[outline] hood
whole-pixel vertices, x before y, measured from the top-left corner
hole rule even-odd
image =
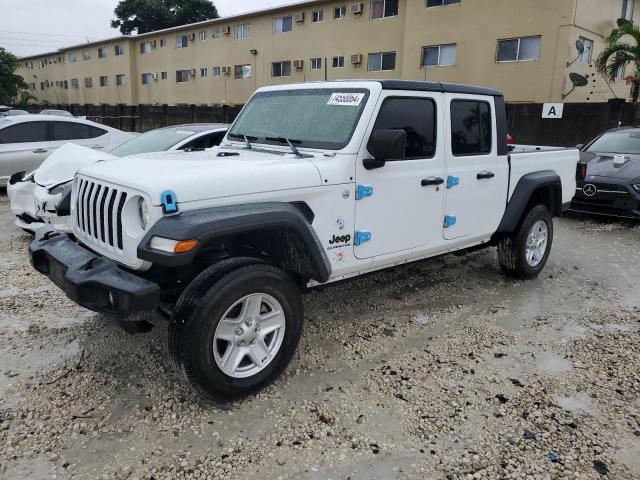
[[[136,162],[131,162],[129,157],[120,158],[109,162],[102,162],[82,169],[79,173],[103,181],[135,189],[150,195],[155,205],[160,205],[161,193],[171,189],[175,194],[178,203],[301,188],[321,186],[321,176],[316,166],[312,162],[316,157],[300,158],[288,153],[238,149],[234,150],[214,148],[203,152],[165,152],[135,155]],[[218,152],[229,152],[234,156],[218,156]]]
[[[587,176],[596,176],[630,180],[640,178],[640,155],[624,155],[628,159],[623,165],[614,165],[614,154],[586,152],[581,152],[581,160],[588,162]]]
[[[44,187],[49,187],[61,184],[66,182],[72,180],[79,169],[87,165],[93,164],[99,161],[118,158],[107,153],[84,147],[71,143],[67,143],[52,153],[41,165],[34,173],[34,179],[37,184]]]

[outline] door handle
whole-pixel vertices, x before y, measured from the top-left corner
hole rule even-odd
[[[477,174],[477,179],[479,180],[486,179],[490,179],[495,177],[495,174],[492,172],[484,171]]]
[[[429,177],[431,178],[424,179],[420,182],[422,187],[431,186],[436,186],[444,184],[444,179],[437,177]]]
[[[36,149],[38,150],[34,150],[33,153],[37,153],[37,154],[49,152],[48,151],[47,149]]]
[[[104,147],[100,145],[94,145],[94,146],[90,148],[98,150],[99,149],[103,149]]]

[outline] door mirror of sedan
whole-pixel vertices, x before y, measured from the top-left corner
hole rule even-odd
[[[372,133],[367,148],[369,152],[373,157],[372,159],[365,159],[362,163],[367,170],[377,169],[383,167],[388,160],[402,160],[405,158],[406,140],[406,132],[403,130],[377,130]]]
[[[578,150],[582,150],[584,148],[584,144],[578,144],[574,147],[577,148]]]

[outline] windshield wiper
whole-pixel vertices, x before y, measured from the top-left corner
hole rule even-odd
[[[229,132],[228,137],[241,139],[244,140],[246,149],[252,149],[251,141],[255,141],[259,138],[255,136],[249,136],[245,134],[236,134],[230,133]]]
[[[288,144],[288,145],[292,151],[296,156],[301,157],[302,155],[294,144],[295,143],[300,144],[303,142],[300,140],[293,140],[283,137],[266,137],[266,140],[270,141],[274,141],[280,143],[284,143]]]

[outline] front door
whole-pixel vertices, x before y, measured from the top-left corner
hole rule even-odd
[[[446,155],[448,187],[446,191],[444,228],[443,235],[446,240],[483,236],[492,232],[496,225],[496,220],[503,212],[506,199],[506,190],[499,186],[507,182],[499,176],[498,163],[494,103],[492,98],[467,95],[445,94],[445,101],[450,137],[446,149]]]
[[[50,153],[50,142],[47,138],[47,122],[41,121],[33,122],[20,122],[4,129],[0,130],[0,177],[8,177],[15,173],[22,171],[30,172],[36,169],[47,157]]]
[[[444,148],[442,117],[442,94],[427,92],[406,97],[406,92],[384,91],[377,106],[377,111],[365,137],[367,141],[374,130],[405,130],[407,134],[406,156],[404,160],[389,160],[383,167],[368,171],[363,165],[363,159],[370,158],[365,141],[358,158],[356,169],[357,196],[355,204],[356,242],[360,233],[361,245],[354,245],[354,253],[357,258],[364,259],[424,247],[439,236],[444,198]]]

